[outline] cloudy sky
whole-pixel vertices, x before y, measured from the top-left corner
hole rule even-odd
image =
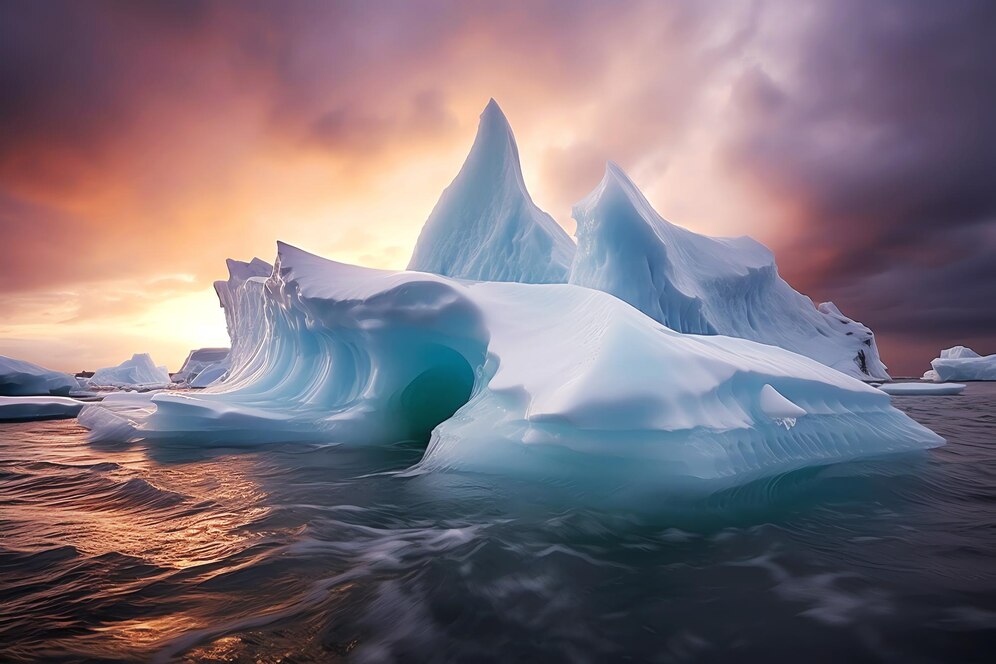
[[[145,350],[174,370],[191,347],[226,344],[224,322],[209,284],[224,275],[225,257],[273,259],[277,238],[341,261],[403,269],[424,219],[463,161],[488,98],[497,98],[516,132],[526,181],[536,202],[573,233],[570,205],[598,183],[607,158],[622,164],[667,219],[702,233],[754,236],[774,249],[783,277],[818,302],[829,299],[876,331],[883,357],[895,375],[920,374],[939,348],[961,343],[996,351],[996,3],[948,1],[506,2],[74,2],[0,1],[0,353],[71,371],[110,364]]]

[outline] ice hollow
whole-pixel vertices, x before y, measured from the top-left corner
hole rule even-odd
[[[245,306],[232,308],[230,326],[242,339],[233,339],[233,365],[226,381],[196,393],[161,393],[141,398],[111,399],[83,410],[80,421],[102,439],[167,438],[209,443],[261,443],[281,441],[315,441],[374,446],[408,440],[430,441],[418,471],[449,470],[552,476],[609,474],[667,485],[706,480],[733,482],[809,465],[934,446],[943,441],[890,405],[888,395],[804,356],[744,339],[678,334],[608,293],[567,284],[467,282],[421,272],[387,272],[333,262],[281,243],[271,275],[238,282],[230,295]]]

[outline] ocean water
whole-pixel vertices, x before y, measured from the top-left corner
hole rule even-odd
[[[421,454],[414,446],[375,452],[295,445],[243,449],[156,445],[104,446],[89,444],[74,420],[0,425],[0,661],[198,661],[219,662],[400,661],[660,662],[787,661],[989,662],[996,646],[996,384],[973,383],[960,397],[894,397],[896,405],[946,438],[949,445],[925,453],[805,470],[688,502],[662,498],[627,507],[595,488],[550,482],[517,483],[470,475],[400,476]]]

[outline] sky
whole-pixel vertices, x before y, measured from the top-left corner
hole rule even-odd
[[[621,164],[667,220],[709,235],[751,235],[773,249],[783,278],[816,301],[833,300],[848,315],[872,327],[892,375],[920,375],[940,348],[962,343],[986,354],[996,350],[996,2],[890,0],[661,2],[651,1],[405,2],[0,1],[0,352],[71,372],[115,364],[140,351],[175,370],[192,347],[227,345],[224,320],[210,284],[226,276],[224,259],[274,258],[277,238],[341,262],[404,269],[422,224],[470,149],[481,110],[494,96],[516,133],[526,182],[534,201],[573,234],[571,206],[598,183],[607,159]]]

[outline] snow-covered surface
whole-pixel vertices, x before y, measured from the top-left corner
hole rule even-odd
[[[933,383],[912,382],[908,383],[887,383],[881,385],[877,388],[891,395],[932,395],[939,396],[960,394],[967,387],[963,384],[953,383]]]
[[[67,395],[78,387],[75,377],[65,373],[51,370],[29,362],[5,356],[0,356],[0,396]]]
[[[996,380],[996,354],[981,356],[971,349],[964,346],[956,346],[941,351],[939,357],[931,361],[932,370],[924,374],[924,379],[939,381],[992,381]]]
[[[0,396],[0,422],[41,420],[69,418],[76,417],[85,404],[72,398],[55,396]]]
[[[470,153],[456,178],[443,193],[422,229],[407,269],[473,280],[536,283],[565,283],[575,249],[574,243],[554,219],[534,204],[525,187],[515,140],[507,120],[493,98],[481,115],[478,132]]]
[[[90,386],[100,388],[154,389],[167,387],[172,383],[169,374],[165,366],[156,366],[149,354],[145,353],[140,353],[116,366],[98,369],[89,380]]]
[[[832,302],[815,307],[810,299],[792,289],[779,275],[773,256],[767,248],[749,237],[715,238],[700,235],[665,221],[652,207],[640,191],[617,165],[609,163],[600,185],[573,208],[577,223],[578,248],[570,275],[570,283],[611,293],[667,326],[682,333],[719,334],[754,340],[800,353],[850,375],[865,379],[889,379],[870,329],[843,315]]]
[[[229,348],[203,348],[190,351],[179,371],[172,375],[173,383],[187,384],[193,387],[204,387],[221,378],[225,375],[229,366]]]
[[[803,466],[940,445],[944,441],[891,406],[888,395],[803,356],[743,339],[680,334],[659,324],[607,293],[570,285],[465,282],[425,273],[380,271],[329,261],[281,243],[272,277],[257,288],[250,278],[235,290],[238,298],[252,293],[251,322],[233,310],[232,325],[240,331],[257,326],[254,351],[234,353],[231,374],[225,382],[196,393],[128,395],[85,408],[79,419],[98,439],[173,438],[214,443],[258,443],[284,441],[325,441],[369,445],[432,437],[424,458],[414,472],[447,469],[552,476],[614,474],[671,486],[702,479],[734,483]]]

